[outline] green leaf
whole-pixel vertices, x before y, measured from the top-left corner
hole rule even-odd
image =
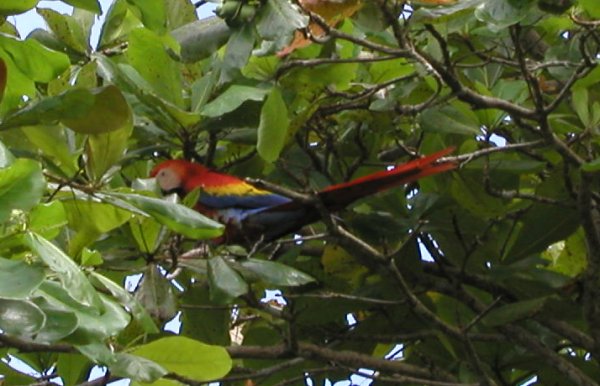
[[[66,175],[72,175],[76,174],[78,169],[77,158],[79,154],[72,152],[68,145],[64,127],[60,125],[38,125],[34,126],[25,126],[20,128],[29,141],[38,148],[40,152],[52,160],[61,170]]]
[[[6,87],[7,81],[7,68],[6,63],[1,57],[0,59],[0,102],[2,101]]]
[[[206,104],[214,91],[217,81],[214,71],[202,77],[198,80],[192,85],[191,106],[192,111],[199,112]]]
[[[512,303],[492,309],[481,321],[486,325],[492,327],[499,326],[519,320],[531,317],[536,313],[540,311],[548,299],[547,297],[538,298],[522,301]]]
[[[40,267],[32,266],[21,261],[15,260],[11,260],[0,258],[0,298],[19,299],[26,299],[42,282],[45,276],[44,272]]]
[[[301,286],[315,281],[315,279],[309,275],[292,267],[276,262],[250,258],[237,263],[244,269],[252,273],[252,275],[269,284],[277,286]]]
[[[156,198],[143,196],[134,194],[125,194],[115,193],[110,196],[121,199],[146,213],[160,223],[166,226],[170,229],[185,236],[197,239],[208,239],[217,237],[222,235],[223,225],[210,219],[191,209],[179,204]]]
[[[45,190],[45,183],[40,164],[32,160],[26,159],[17,159],[13,164],[0,170],[0,223],[8,219],[13,210],[29,210],[39,202]]]
[[[142,382],[151,383],[157,380],[167,374],[167,370],[151,360],[138,356],[125,353],[117,353],[115,356],[116,361],[110,367],[111,373],[117,376],[128,378]]]
[[[291,40],[296,30],[308,26],[308,17],[298,12],[288,0],[267,0],[260,8],[255,18],[256,28],[261,38],[274,42],[267,52],[272,53],[278,51],[287,45]]]
[[[129,220],[132,216],[130,212],[110,204],[89,200],[66,200],[62,201],[66,211],[70,228],[76,231],[75,237],[70,240],[69,249],[69,253],[74,256],[78,256],[82,249],[90,244],[103,234],[108,232],[122,225]]]
[[[581,170],[585,172],[598,172],[600,169],[600,158],[596,158],[595,160],[585,163],[581,165]]]
[[[159,331],[156,325],[144,307],[127,291],[121,286],[109,279],[93,271],[90,276],[97,281],[103,287],[107,290],[124,306],[130,311],[135,320],[137,320],[146,333],[158,333]]]
[[[36,381],[34,376],[30,376],[22,373],[18,371],[13,368],[8,364],[3,361],[0,364],[0,372],[3,376],[3,382],[7,385],[29,385]]]
[[[88,49],[88,42],[81,26],[74,17],[68,15],[64,15],[52,9],[37,8],[37,12],[44,20],[56,38],[67,47],[79,53],[85,53]]]
[[[34,334],[42,328],[46,322],[46,316],[40,308],[30,301],[22,300],[0,299],[0,328],[5,334],[19,336],[28,336]]]
[[[172,39],[165,36],[160,36],[149,30],[144,28],[140,28],[131,32],[129,39],[129,44],[127,52],[127,56],[129,62],[152,87],[155,92],[166,100],[178,106],[183,106],[183,100],[181,87],[182,81],[179,66],[167,53],[167,48],[176,51],[176,43]]]
[[[87,248],[83,248],[81,252],[81,265],[84,266],[98,266],[102,264],[104,260],[102,258],[101,253],[96,250],[91,250]]]
[[[129,120],[121,129],[106,133],[89,135],[86,145],[86,153],[88,156],[88,162],[86,165],[89,174],[93,180],[100,181],[107,171],[118,163],[123,157],[128,146],[128,140],[132,133],[133,129],[133,121]]]
[[[159,246],[163,238],[165,232],[163,232],[164,228],[156,221],[154,219],[140,216],[136,216],[130,220],[129,224],[131,232],[136,242],[138,249],[146,253],[154,253]]]
[[[59,121],[74,131],[86,134],[98,134],[117,130],[132,124],[132,113],[126,100],[118,88],[112,84],[104,87],[89,90],[80,88],[72,89],[53,97],[47,97],[31,104],[5,118],[0,128],[5,129],[21,126],[29,126],[39,124],[52,124]]]
[[[580,6],[594,18],[600,18],[600,5],[597,1],[593,0],[579,0],[578,2]]]
[[[15,159],[14,157],[8,148],[1,142],[0,143],[0,168],[4,169],[14,163]]]
[[[87,306],[75,300],[71,294],[58,283],[46,280],[39,288],[36,294],[40,296],[53,308],[61,311],[74,313],[79,321],[77,328],[73,333],[64,339],[78,345],[83,344],[85,345],[114,336],[121,332],[130,322],[130,316],[121,306],[103,294],[99,294],[100,303],[100,307],[93,307]],[[92,356],[87,356],[96,361],[99,358]]]
[[[538,252],[542,251],[555,242],[562,240],[573,233],[579,225],[580,219],[576,210],[555,205],[536,203],[529,209],[521,219],[523,224],[513,245],[505,255],[504,259],[509,263]]]
[[[128,0],[129,4],[134,6],[140,12],[142,21],[147,28],[161,35],[165,33],[167,25],[166,15],[167,9],[166,11],[167,3],[163,0]]]
[[[156,264],[149,264],[146,268],[144,275],[138,288],[135,294],[135,300],[141,304],[150,315],[162,321],[168,320],[173,318],[177,312],[176,301],[171,284],[160,271]],[[138,317],[143,315],[139,314]]]
[[[130,8],[127,0],[116,0],[112,2],[107,14],[105,21],[100,32],[99,49],[113,46],[125,40],[128,34],[133,30],[142,26],[142,22],[128,9]]]
[[[70,257],[49,241],[34,233],[28,232],[25,239],[30,249],[35,253],[48,265],[50,269],[56,273],[62,284],[69,292],[72,297],[83,304],[94,307],[101,307],[101,301],[97,293],[90,283],[85,275]]]
[[[143,105],[151,111],[150,116],[157,119],[158,123],[162,124],[165,131],[171,127],[180,125],[187,128],[195,126],[201,119],[200,115],[194,112],[190,112],[182,109],[158,95],[156,90],[131,66],[123,64],[119,64],[118,66],[109,59],[100,55],[96,55],[95,58],[98,63],[98,69],[102,77],[111,82],[117,85],[127,92],[135,95]]]
[[[80,354],[59,353],[56,365],[58,375],[59,373],[65,385],[72,385],[77,384],[87,379],[87,370],[91,364],[88,358]]]
[[[34,341],[39,343],[52,344],[68,336],[76,330],[79,324],[79,320],[74,312],[62,310],[53,306],[45,300],[40,300],[38,297],[35,301],[45,314],[47,318],[43,328],[36,332],[35,336],[33,338]]]
[[[469,136],[482,134],[478,123],[470,117],[465,115],[460,111],[451,106],[447,106],[440,109],[436,109],[432,108],[425,111],[421,114],[419,119],[424,131],[436,133],[447,133],[464,135]]]
[[[25,12],[35,7],[39,0],[3,0],[0,4],[0,16],[6,16],[24,13]]]
[[[69,116],[65,117],[61,120],[66,126],[77,132],[88,134],[98,134],[110,132],[118,130],[125,130],[130,129],[133,123],[133,118],[131,109],[120,89],[113,85],[109,85],[87,91],[94,102],[83,113],[73,117]]]
[[[588,89],[579,87],[574,89],[572,95],[572,104],[580,120],[585,127],[589,127],[590,123],[590,110],[588,94]]]
[[[231,344],[230,330],[231,310],[226,307],[216,307],[208,309],[202,307],[210,303],[210,294],[209,285],[195,285],[186,290],[182,295],[180,299],[181,304],[187,305],[181,308],[181,314],[180,318],[181,324],[181,335],[210,344],[225,346]],[[205,267],[201,276],[206,277],[206,260],[203,260]]]
[[[587,246],[583,230],[581,228],[565,241],[556,243],[544,253],[544,257],[549,256],[553,262],[548,268],[556,272],[561,273],[570,277],[575,277],[581,274],[585,269],[587,265]]]
[[[4,96],[0,110],[3,114],[12,109],[22,105],[24,95],[33,98],[37,97],[35,82],[46,83],[54,79],[64,72],[71,64],[66,54],[47,49],[34,39],[28,39],[24,41],[19,40],[6,34],[0,34],[0,56],[4,61],[7,67],[8,77]]]
[[[102,13],[102,11],[98,0],[61,0],[64,2],[73,6],[74,7],[86,10],[94,13],[98,15]]]
[[[492,1],[486,1],[476,8],[475,15],[479,20],[486,23],[490,23],[490,26],[493,31],[497,31],[515,24],[527,17],[529,11],[535,3],[533,0],[521,0],[517,1],[505,0],[496,0]]]
[[[265,160],[269,162],[274,162],[278,157],[285,143],[290,122],[287,107],[282,97],[281,92],[278,88],[273,88],[266,100],[262,108],[260,118],[260,124],[258,130],[258,135],[257,150],[260,156]]]
[[[200,382],[208,381],[220,378],[228,374],[232,367],[232,361],[227,352],[223,347],[209,345],[187,338],[179,336],[175,336],[160,339],[138,347],[132,351],[133,354],[144,357],[157,363],[169,371],[194,380]]]
[[[44,204],[39,204],[33,208],[29,214],[28,229],[39,234],[47,239],[52,239],[57,236],[63,227],[68,223],[65,210],[63,204],[59,201],[54,201]]]
[[[211,299],[216,300],[222,300],[223,295],[229,298],[234,298],[246,294],[249,289],[248,285],[240,275],[219,255],[208,260],[208,275],[211,292]]]
[[[176,29],[171,32],[172,36],[177,40],[181,47],[181,59],[185,62],[195,62],[208,57],[215,52],[226,43],[231,33],[231,31],[223,19],[215,16],[211,16],[182,26]]]
[[[200,111],[202,115],[209,117],[218,117],[235,110],[248,100],[257,101],[262,101],[267,94],[268,90],[242,85],[232,85],[224,92],[216,98],[204,106]]]
[[[414,14],[415,20],[422,21],[426,21],[432,23],[444,23],[448,21],[448,18],[459,13],[473,12],[472,9],[487,1],[485,0],[461,0],[463,1],[456,2],[449,6],[429,7],[420,7]]]
[[[117,359],[115,354],[112,350],[108,348],[106,344],[99,342],[95,342],[93,343],[76,345],[76,349],[79,351],[93,362],[105,365],[111,365],[115,363]]]
[[[254,47],[255,39],[254,30],[252,24],[244,24],[239,28],[235,29],[228,40],[221,68],[221,76],[219,81],[220,85],[226,83],[235,78],[240,74],[240,70],[247,64]]]
[[[503,202],[499,198],[489,195],[482,183],[480,179],[476,178],[466,173],[465,174],[452,179],[450,186],[451,193],[455,200],[466,209],[477,216],[487,218],[493,218],[504,213],[505,208]]]

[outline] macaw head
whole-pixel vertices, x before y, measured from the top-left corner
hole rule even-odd
[[[161,190],[165,193],[176,193],[184,195],[195,188],[190,184],[194,177],[199,176],[209,170],[202,165],[183,160],[167,160],[155,166],[151,171],[150,176],[155,178]]]

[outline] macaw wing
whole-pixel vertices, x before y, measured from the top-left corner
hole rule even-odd
[[[206,185],[202,187],[198,203],[207,208],[222,209],[234,208],[247,209],[254,209],[267,208],[287,203],[291,201],[289,198],[267,191],[259,189],[243,181],[217,186]]]

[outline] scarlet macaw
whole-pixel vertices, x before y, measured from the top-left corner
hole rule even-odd
[[[217,241],[228,244],[255,242],[259,240],[269,241],[298,230],[302,227],[318,220],[321,217],[317,208],[281,195],[257,188],[249,183],[234,176],[213,171],[200,164],[182,160],[167,160],[155,166],[151,173],[164,193],[176,193],[183,196],[198,188],[202,191],[195,209],[207,216],[225,225],[224,236]],[[329,186],[317,193],[324,207],[331,212],[339,211],[360,198],[403,184],[409,183],[421,178],[456,168],[458,163],[451,161],[435,161],[454,150],[449,148],[433,154],[399,165],[391,169],[378,172],[347,182]]]

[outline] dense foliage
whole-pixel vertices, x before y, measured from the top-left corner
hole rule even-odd
[[[600,3],[594,0],[297,0],[223,0],[214,18],[197,20],[195,5],[187,0],[115,0],[106,15],[97,47],[91,47],[90,34],[100,8],[97,0],[62,0],[75,7],[72,16],[38,8],[48,27],[20,38],[8,17],[36,7],[38,0],[1,0],[0,5],[0,289],[0,370],[6,385],[32,384],[99,385],[121,378],[158,385],[196,384],[217,379],[228,384],[269,385],[346,380],[355,373],[378,384],[388,382],[410,385],[519,385],[535,379],[542,384],[598,385],[600,377],[600,197],[598,193],[600,164],[600,67]],[[227,173],[264,180],[307,195],[331,183],[344,181],[451,146],[457,149],[451,156],[461,168],[365,199],[341,213],[322,213],[323,221],[275,242],[245,246],[219,246],[207,241],[222,233],[222,226],[189,209],[202,191],[180,200],[162,196],[148,175],[151,167],[164,158],[187,158]],[[88,378],[96,363],[109,369],[105,376]],[[167,322],[175,318],[178,334],[164,330]],[[17,358],[36,371],[26,375]]]

